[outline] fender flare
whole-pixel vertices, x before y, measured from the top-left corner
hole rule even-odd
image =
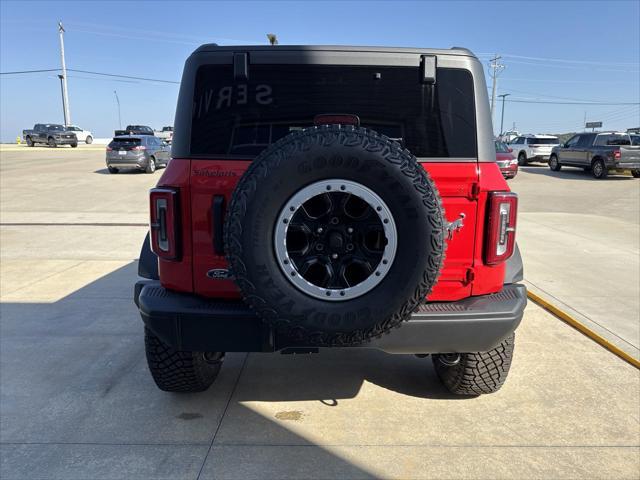
[[[138,266],[138,275],[141,277],[154,280],[159,280],[158,263],[158,256],[151,250],[150,243],[149,233],[147,233],[141,249]]]
[[[506,261],[506,268],[505,275],[504,284],[511,284],[519,282],[523,280],[523,264],[522,259],[518,245],[516,243],[513,255]]]

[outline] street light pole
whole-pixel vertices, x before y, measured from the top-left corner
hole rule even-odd
[[[60,81],[61,89],[61,94],[63,109],[63,114],[65,110],[65,104],[64,85],[64,76],[60,74],[57,75]],[[65,126],[67,118],[65,114],[64,118]]]
[[[116,99],[118,110],[119,128],[120,129],[122,129],[121,115],[119,98],[116,90],[114,90],[114,94]]]
[[[64,45],[64,33],[65,31],[61,21],[58,23],[59,37],[60,42],[61,58],[62,74],[59,76],[61,80],[62,86],[63,106],[64,120],[65,126],[70,125],[71,121],[69,107],[68,93],[67,84],[67,79],[65,58]]]
[[[502,104],[501,123],[500,134],[501,136],[504,132],[503,133],[504,114],[505,97],[511,95],[509,94],[503,94],[497,96],[502,98]]]

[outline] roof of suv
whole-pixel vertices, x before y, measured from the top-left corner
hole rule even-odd
[[[214,43],[205,44],[196,49],[194,53],[203,52],[226,51],[236,51],[240,50],[247,51],[272,51],[276,50],[287,51],[333,51],[356,52],[406,53],[412,53],[438,55],[476,56],[470,50],[460,47],[452,47],[448,49],[437,49],[406,47],[355,46],[327,45],[252,45],[220,46]]]
[[[523,135],[519,135],[526,138],[559,138],[555,135],[541,134],[525,134]]]

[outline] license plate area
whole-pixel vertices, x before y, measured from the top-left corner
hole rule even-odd
[[[121,151],[118,151],[118,154],[123,156],[127,154],[127,152],[123,150],[119,150]]]

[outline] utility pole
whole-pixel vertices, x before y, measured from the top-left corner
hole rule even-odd
[[[63,104],[64,118],[65,126],[71,124],[71,119],[69,109],[66,68],[64,48],[64,34],[65,30],[63,26],[61,21],[58,22],[58,27],[60,43],[61,55],[62,73],[61,77],[62,87]]]
[[[121,114],[119,98],[116,90],[114,90],[114,94],[116,99],[118,110],[119,128],[120,129],[122,129]]]
[[[502,98],[502,109],[501,118],[500,135],[504,134],[503,133],[504,112],[505,98],[505,97],[511,95],[509,94],[504,94],[500,95],[497,95]]]
[[[496,54],[490,61],[491,62],[489,65],[491,69],[490,74],[492,81],[492,88],[491,111],[492,122],[494,118],[494,109],[496,96],[497,82],[497,78],[499,73],[506,67],[498,62],[502,58]]]

